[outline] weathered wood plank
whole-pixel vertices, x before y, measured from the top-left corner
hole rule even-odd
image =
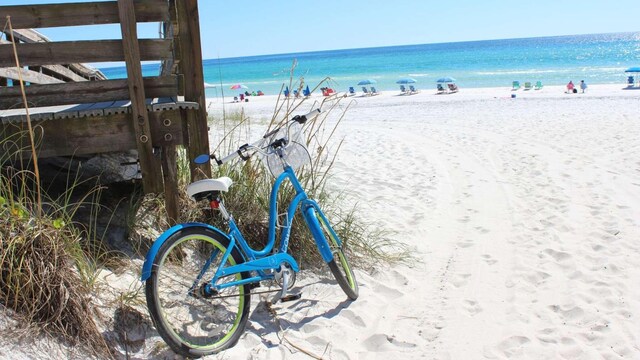
[[[140,166],[145,193],[159,193],[163,191],[163,183],[161,163],[159,158],[154,156],[149,120],[145,101],[146,97],[142,74],[140,49],[138,43],[137,30],[133,0],[118,0],[118,8],[121,27],[123,49],[127,72],[127,80],[131,103],[132,120],[135,133]]]
[[[12,68],[0,68],[0,77],[2,77],[15,80],[19,80],[21,75],[23,81],[28,82],[34,84],[45,84],[64,83],[64,81],[44,74],[36,71],[24,69],[18,69],[14,67]]]
[[[42,65],[43,72],[50,75],[55,74],[61,76],[65,78],[69,81],[86,81],[89,79],[82,76],[68,68],[62,65]]]
[[[15,45],[22,65],[29,66],[60,64],[118,61],[124,61],[124,52],[121,40],[97,40],[93,41],[76,41],[29,43],[19,43]],[[140,58],[142,61],[172,59],[172,39],[141,39],[139,42]],[[0,67],[9,67],[15,64],[12,46],[11,44],[0,44]]]
[[[184,93],[185,101],[192,101],[200,104],[200,110],[187,112],[188,143],[187,148],[188,158],[192,159],[199,154],[209,153],[208,130],[204,84],[203,67],[202,63],[198,7],[197,0],[180,0],[175,2],[177,19],[180,26],[176,29],[180,44],[179,53],[179,64],[180,72],[184,77]],[[192,181],[202,178],[211,176],[211,168],[209,163],[200,166],[189,161]]]
[[[34,119],[33,123],[37,139],[42,138],[38,152],[39,157],[82,155],[107,152],[124,151],[136,149],[136,141],[132,118],[130,113],[123,113],[106,116],[80,117],[72,118],[40,120]],[[172,110],[150,115],[151,141],[162,146],[170,146],[181,145],[183,136],[181,117],[179,110]],[[22,122],[0,124],[0,135],[4,138],[13,138],[20,134],[25,137],[25,143],[28,143],[26,132],[21,128]],[[25,149],[23,157],[31,156],[30,149]],[[168,118],[170,122],[170,126],[165,125]]]
[[[102,102],[116,100],[127,100],[130,96],[126,79],[116,79],[112,80],[79,82],[72,82],[59,84],[39,85],[33,85],[25,87],[27,99],[32,106],[47,106],[96,102]],[[168,97],[175,96],[177,89],[177,84],[175,76],[149,77],[143,79],[145,94],[150,97]],[[19,87],[0,87],[0,110],[22,107],[22,99]]]
[[[73,63],[69,64],[65,64],[73,71],[79,74],[84,77],[86,77],[92,80],[107,80],[107,77],[99,70],[86,65],[81,63]]]
[[[73,81],[83,81],[87,79],[106,80],[106,78],[102,72],[79,63],[75,64],[68,64],[69,68],[58,65],[47,65],[51,70],[64,76]],[[18,30],[14,29],[13,33],[16,39],[24,42],[31,43],[50,42],[49,39],[40,33],[32,29],[26,29]],[[1,39],[0,43],[9,43]]]
[[[28,43],[50,42],[51,40],[47,37],[40,33],[32,29],[14,29],[13,35],[16,40]],[[6,32],[9,33],[8,29]]]
[[[10,14],[13,27],[17,29],[84,25],[119,23],[118,7],[116,1],[104,1],[102,2],[94,2],[59,4],[4,6],[0,6],[0,18],[3,19]],[[168,6],[166,0],[136,0],[134,4],[135,10],[135,18],[137,22],[162,22],[168,20]]]

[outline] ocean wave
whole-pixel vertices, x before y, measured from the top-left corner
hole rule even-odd
[[[410,75],[408,76],[415,77],[423,77],[434,76],[428,73],[411,73],[407,75]]]

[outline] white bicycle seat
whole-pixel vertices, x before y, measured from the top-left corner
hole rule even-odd
[[[227,192],[229,188],[232,184],[232,180],[228,177],[222,177],[214,179],[205,179],[197,181],[192,183],[187,186],[187,193],[189,197],[196,199],[207,193],[214,192],[218,191]]]

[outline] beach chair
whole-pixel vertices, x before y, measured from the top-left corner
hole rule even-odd
[[[404,85],[400,85],[401,95],[405,95],[409,93],[408,92]]]
[[[635,81],[634,76],[628,76],[627,83],[627,87],[634,87],[634,83]]]
[[[410,85],[409,88],[411,94],[415,94],[419,93],[419,90],[415,90],[417,89],[412,85]]]
[[[445,87],[442,84],[438,83],[437,86],[437,93],[440,94],[445,93],[447,91]]]
[[[520,89],[521,86],[520,85],[519,81],[513,81],[512,86],[512,91],[516,91],[516,90]]]
[[[375,87],[371,87],[371,95],[374,96],[372,95],[377,95],[379,94],[376,89]]]
[[[354,87],[349,87],[348,96],[354,96],[356,95],[356,91],[355,91]]]
[[[537,81],[535,85],[535,90],[539,90],[542,89],[543,85],[541,81]]]
[[[524,90],[531,90],[533,87],[531,83],[532,82],[525,82],[524,86]]]
[[[371,95],[367,88],[363,86],[362,89],[362,90],[364,94],[364,95],[368,96]]]
[[[296,89],[294,89],[293,92],[295,98],[299,98],[300,96],[300,94],[298,90]]]
[[[453,93],[457,92],[459,90],[456,84],[450,83],[448,85],[447,83],[449,91]]]

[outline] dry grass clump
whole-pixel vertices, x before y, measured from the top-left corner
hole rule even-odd
[[[362,221],[356,208],[345,209],[341,194],[333,193],[326,187],[343,140],[334,135],[350,105],[340,106],[341,98],[334,95],[312,106],[323,108],[323,114],[306,123],[303,141],[309,153],[310,163],[296,171],[298,178],[310,197],[317,200],[343,242],[352,262],[361,266],[367,266],[381,261],[391,263],[409,263],[413,261],[409,251],[403,244],[390,238],[388,233]],[[258,155],[246,162],[225,164],[221,167],[214,165],[214,176],[229,176],[234,182],[232,189],[224,195],[226,207],[233,213],[237,224],[252,247],[262,250],[268,238],[268,221],[269,197],[274,178],[261,162]],[[285,99],[278,102],[271,120],[266,124],[248,118],[242,113],[225,113],[222,119],[212,119],[212,129],[224,135],[213,151],[216,155],[223,156],[234,151],[242,144],[255,140],[258,135],[251,128],[257,126],[268,130],[274,128],[293,115],[304,113],[309,110],[308,106],[301,110],[301,106],[307,99]],[[296,216],[293,221],[289,246],[290,253],[305,267],[325,267],[312,236],[309,232],[302,216]],[[294,189],[285,182],[281,188],[278,201],[280,206],[279,213],[286,212],[286,207],[295,195]],[[226,229],[221,217],[216,215],[211,220],[215,226]],[[280,236],[277,230],[276,239]]]
[[[0,302],[23,320],[24,327],[35,325],[49,334],[63,339],[70,344],[83,346],[96,356],[110,356],[110,351],[94,321],[90,297],[91,273],[92,266],[85,250],[81,245],[82,233],[70,225],[70,218],[63,209],[51,203],[47,203],[47,208],[55,214],[55,218],[45,214],[37,217],[32,209],[36,206],[29,189],[34,185],[32,173],[20,171],[9,177],[4,173],[0,174],[0,265],[2,269],[0,273]]]

